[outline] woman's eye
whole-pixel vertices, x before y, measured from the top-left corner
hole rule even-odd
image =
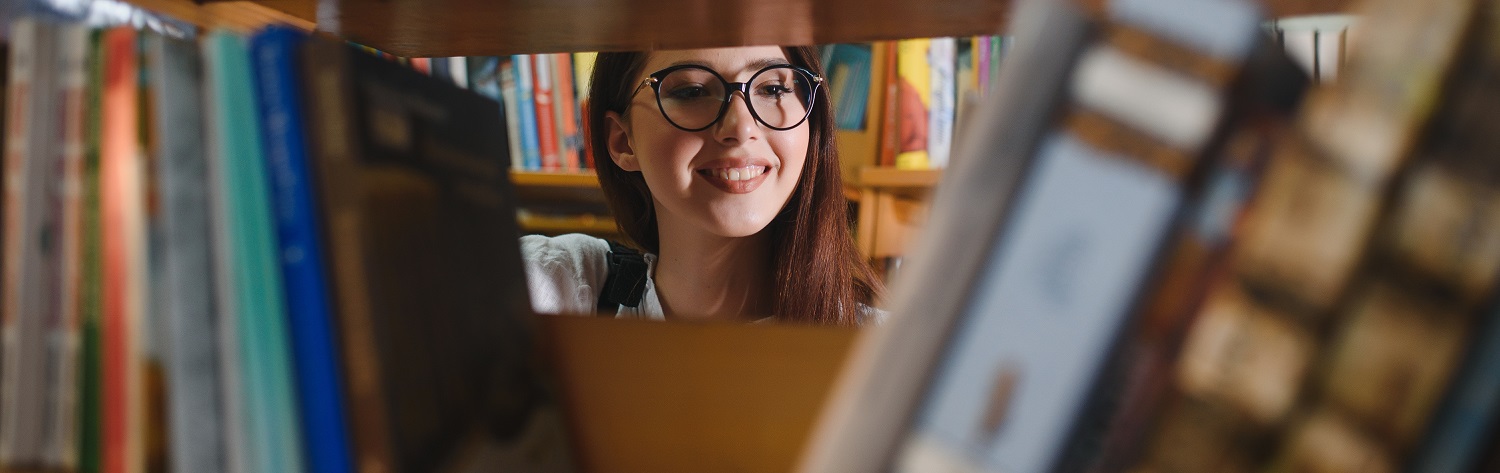
[[[670,97],[681,99],[692,99],[709,97],[710,95],[707,88],[700,86],[684,86],[680,87],[674,88],[669,92]]]
[[[759,95],[771,97],[779,97],[786,94],[792,93],[792,90],[781,84],[766,84],[757,88]]]

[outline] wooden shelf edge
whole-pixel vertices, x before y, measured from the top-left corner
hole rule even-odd
[[[301,17],[273,7],[250,1],[227,1],[198,4],[188,0],[127,0],[132,4],[143,9],[161,14],[208,29],[221,28],[241,33],[249,32],[271,24],[285,24],[308,31],[313,31],[316,25],[312,17]],[[304,0],[287,1],[283,0],[278,3],[293,4]]]
[[[860,172],[858,180],[853,184],[858,187],[901,188],[932,188],[940,182],[943,169],[933,169],[911,170],[886,167],[863,167]]]
[[[591,173],[570,173],[550,172],[516,171],[511,171],[512,182],[517,186],[528,187],[557,187],[580,188],[599,188],[599,183],[597,175]]]
[[[618,234],[619,232],[614,220],[607,216],[600,217],[591,215],[568,217],[532,215],[518,215],[518,221],[523,231],[536,233],[555,234],[570,233],[601,234]]]

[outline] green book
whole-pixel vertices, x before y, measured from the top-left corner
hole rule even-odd
[[[208,107],[210,195],[217,254],[219,301],[222,329],[237,332],[228,338],[238,337],[238,353],[224,354],[225,360],[238,360],[239,386],[225,386],[227,409],[237,410],[243,421],[241,435],[230,432],[226,439],[243,443],[229,446],[231,462],[242,462],[244,472],[294,472],[303,470],[300,433],[292,383],[283,291],[272,216],[270,210],[261,131],[248,49],[244,37],[215,30],[203,42]],[[222,374],[233,379],[232,369]],[[236,428],[232,420],[227,428]]]

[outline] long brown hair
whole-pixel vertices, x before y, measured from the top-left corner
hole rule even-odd
[[[786,205],[767,227],[771,233],[775,288],[772,314],[777,320],[850,326],[862,321],[862,305],[871,306],[884,290],[871,268],[858,252],[852,239],[834,135],[834,123],[826,90],[818,94],[807,124],[810,128],[808,155],[797,186]],[[599,53],[592,73],[587,120],[596,172],[620,230],[640,248],[659,254],[659,235],[651,192],[641,174],[622,170],[609,156],[607,111],[624,115],[649,53],[642,52]],[[816,48],[807,46],[781,48],[791,63],[823,75]]]

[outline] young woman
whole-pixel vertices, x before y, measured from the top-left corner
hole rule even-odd
[[[814,47],[763,47],[599,54],[591,82],[587,128],[600,181],[618,225],[634,246],[644,251],[645,273],[637,304],[602,309],[621,317],[672,319],[773,320],[852,326],[875,320],[877,312],[871,307],[883,288],[852,243],[834,140],[833,120]],[[554,237],[528,236],[521,240],[534,306],[541,313],[586,313],[595,311],[610,273],[611,247],[605,240],[582,235]]]

